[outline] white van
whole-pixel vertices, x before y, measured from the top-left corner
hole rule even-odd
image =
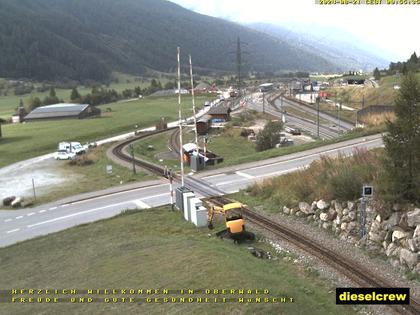
[[[80,154],[85,153],[85,148],[78,142],[60,142],[58,145],[58,151],[64,151],[71,152],[76,154]]]

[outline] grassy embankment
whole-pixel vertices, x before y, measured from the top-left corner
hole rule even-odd
[[[103,114],[101,118],[78,120],[67,120],[39,122],[11,125],[2,125],[3,136],[0,140],[0,167],[22,160],[50,152],[55,150],[58,142],[67,140],[78,141],[84,143],[134,130],[136,124],[141,128],[153,126],[163,117],[169,120],[175,120],[178,112],[177,97],[146,97],[145,99],[122,103],[115,103],[98,106],[103,110]],[[183,97],[183,107],[185,115],[190,115],[191,111],[191,97]],[[201,104],[204,100],[209,99],[205,96],[201,96],[197,98],[197,104]],[[112,108],[112,112],[104,112],[107,107]]]
[[[339,156],[338,158],[323,157],[319,160],[315,161],[306,169],[299,170],[294,172],[273,178],[267,179],[243,191],[236,194],[235,198],[251,205],[262,204],[266,210],[273,212],[281,212],[283,206],[292,207],[296,207],[300,201],[305,201],[310,203],[315,200],[323,199],[328,200],[352,200],[360,198],[361,188],[363,185],[368,183],[377,188],[375,192],[376,197],[380,196],[381,192],[379,183],[383,167],[381,162],[383,149],[376,149],[372,151],[355,151],[352,157]]]
[[[273,260],[260,260],[250,255],[246,245],[237,245],[208,236],[208,228],[198,229],[184,221],[180,213],[163,208],[138,211],[98,222],[81,226],[0,249],[1,268],[0,273],[0,288],[5,289],[19,288],[80,289],[176,289],[268,289],[272,297],[294,297],[293,303],[188,303],[116,304],[110,303],[80,304],[76,303],[40,304],[22,304],[0,303],[0,314],[39,314],[78,313],[101,314],[108,313],[131,314],[136,313],[159,314],[324,314],[356,314],[351,306],[336,306],[335,301],[335,291],[333,285],[318,276],[311,268],[291,263],[294,257],[279,255]],[[271,250],[266,244],[258,243],[259,247]],[[195,297],[204,295],[181,295],[174,297]],[[212,295],[208,297],[224,297]]]
[[[391,76],[385,76],[380,79],[378,88],[370,87],[342,86],[328,89],[327,91],[332,94],[331,99],[334,100],[335,92],[338,95],[344,91],[350,96],[350,103],[345,105],[361,110],[363,99],[365,107],[373,105],[393,105],[398,91],[394,89],[394,85],[398,85],[401,83],[402,75],[393,75]],[[380,117],[375,116],[369,117],[367,123],[371,125],[379,125],[385,122],[387,118],[391,118],[394,116],[384,115]],[[350,121],[355,122],[356,118],[356,111],[341,110],[340,112],[340,116]],[[338,115],[337,108],[328,104],[322,103],[320,107],[322,110],[336,116]],[[420,71],[416,75],[419,80],[420,78]]]

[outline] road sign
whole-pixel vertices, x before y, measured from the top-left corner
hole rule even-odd
[[[373,196],[373,188],[372,186],[364,185],[363,187],[363,191],[362,196],[365,197],[369,197]]]
[[[106,170],[107,174],[112,174],[113,169],[112,165],[106,165]]]

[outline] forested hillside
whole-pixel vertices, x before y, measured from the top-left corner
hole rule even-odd
[[[191,53],[197,70],[215,70],[234,71],[236,43],[238,35],[245,44],[243,57],[245,70],[269,71],[284,70],[301,70],[310,71],[337,70],[339,67],[320,57],[295,47],[263,33],[223,20],[198,14],[164,0],[33,0],[0,0],[0,77],[23,78],[31,78],[39,80],[53,80],[72,79],[82,81],[88,79],[103,81],[109,79],[111,71],[119,71],[139,75],[150,69],[166,72],[173,72],[176,61],[176,47],[181,45],[185,60],[187,53]]]

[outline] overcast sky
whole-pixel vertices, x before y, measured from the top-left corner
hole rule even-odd
[[[420,5],[317,5],[314,0],[170,0],[196,12],[222,18],[241,23],[248,23],[261,22],[281,25],[289,22],[311,24],[317,24],[321,26],[332,26],[341,28],[351,33],[365,41],[390,52],[396,57],[405,60],[415,51],[420,54],[420,39],[419,35],[420,15]]]

